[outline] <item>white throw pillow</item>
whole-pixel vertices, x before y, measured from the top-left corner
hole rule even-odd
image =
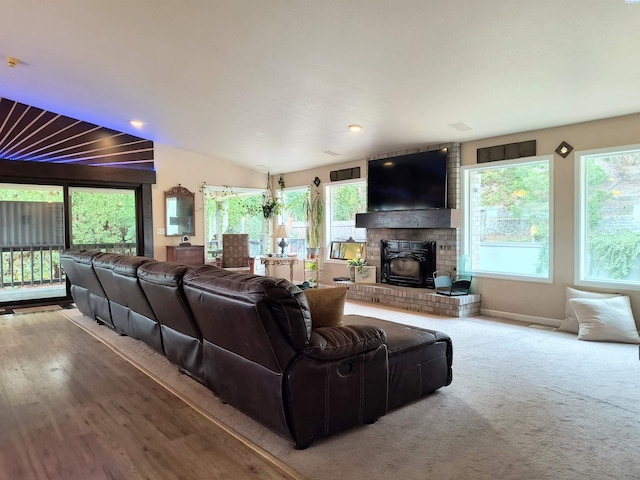
[[[560,330],[573,333],[578,333],[579,327],[578,321],[575,315],[574,310],[570,302],[571,299],[578,298],[596,299],[611,298],[616,296],[620,296],[620,294],[614,293],[613,294],[592,292],[575,289],[570,287],[566,287],[565,319],[558,328]]]
[[[573,307],[579,323],[578,340],[603,341],[640,344],[640,338],[631,309],[628,295],[602,299],[571,299],[570,302]]]

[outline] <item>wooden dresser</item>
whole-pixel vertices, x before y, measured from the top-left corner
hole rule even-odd
[[[204,250],[204,245],[193,245],[191,246],[166,246],[166,253],[167,261],[190,265],[200,265],[205,263]]]

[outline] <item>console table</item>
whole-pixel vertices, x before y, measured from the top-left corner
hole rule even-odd
[[[185,246],[166,246],[166,256],[168,262],[174,262],[189,265],[201,265],[205,263],[204,258],[204,245],[195,245],[189,246],[183,245]]]
[[[289,265],[290,271],[290,281],[293,282],[294,265],[298,263],[297,257],[261,257],[260,261],[265,267],[265,275],[270,277],[270,267],[273,266],[285,265]]]

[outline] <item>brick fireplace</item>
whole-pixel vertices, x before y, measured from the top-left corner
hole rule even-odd
[[[393,212],[375,212],[357,215],[356,226],[367,228],[367,239],[366,256],[367,264],[376,267],[377,284],[356,284],[347,282],[350,286],[348,298],[382,304],[410,310],[459,317],[480,314],[480,295],[476,294],[456,297],[449,297],[436,294],[431,289],[395,286],[380,283],[381,263],[381,241],[386,240],[436,241],[436,269],[456,272],[460,246],[459,232],[460,178],[460,144],[451,143],[428,147],[426,150],[447,148],[447,193],[449,209]],[[373,158],[385,158],[414,152],[407,151],[378,156]]]

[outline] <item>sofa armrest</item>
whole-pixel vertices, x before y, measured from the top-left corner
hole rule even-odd
[[[382,345],[386,339],[386,335],[384,331],[375,327],[363,325],[351,325],[347,326],[323,327],[312,330],[308,347],[304,347],[304,354],[310,357],[320,360],[333,360],[340,359],[359,354],[375,349]]]

